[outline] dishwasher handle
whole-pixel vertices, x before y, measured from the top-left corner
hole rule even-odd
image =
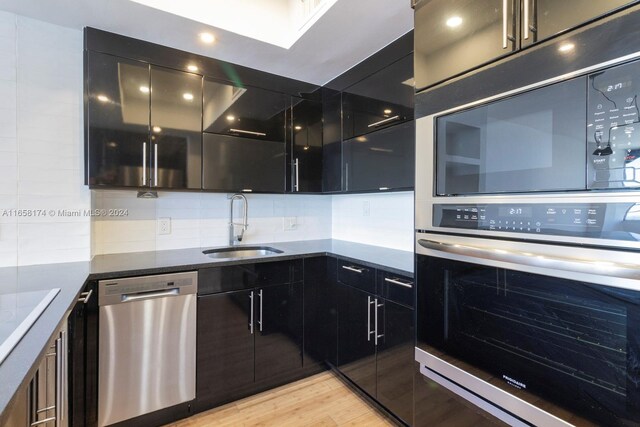
[[[143,292],[131,294],[121,294],[121,303],[143,300],[174,296],[179,296],[180,292],[179,288],[174,288],[168,290],[159,292],[155,291],[149,292]]]

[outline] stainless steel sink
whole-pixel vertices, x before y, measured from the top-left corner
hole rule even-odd
[[[256,257],[268,255],[280,254],[284,251],[271,247],[263,246],[240,246],[236,247],[229,247],[206,250],[202,253],[212,258],[219,259],[247,258],[252,257]]]

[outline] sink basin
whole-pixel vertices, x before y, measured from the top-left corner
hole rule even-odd
[[[219,259],[246,258],[251,257],[256,257],[283,253],[283,251],[272,247],[262,246],[240,246],[236,247],[229,247],[206,250],[202,253],[212,258]]]

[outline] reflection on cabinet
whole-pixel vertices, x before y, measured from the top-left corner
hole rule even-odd
[[[197,350],[196,411],[201,411],[282,383],[302,373],[303,317],[303,287],[296,272],[301,271],[301,260],[205,269],[200,271],[197,323]]]
[[[287,187],[289,192],[322,192],[323,152],[323,111],[321,102],[311,100],[292,98],[291,117],[291,123],[292,141],[290,149],[291,172]]]
[[[323,111],[323,121],[322,178],[322,191],[326,193],[342,191],[343,180],[342,179],[342,127],[341,92],[332,89],[324,88],[322,105]]]
[[[288,97],[282,94],[256,88],[242,87],[210,80],[204,80],[203,143],[202,161],[203,167],[202,187],[206,190],[223,191],[245,191],[283,193],[285,189],[285,121],[288,104]]]
[[[574,28],[621,8],[638,2],[627,0],[598,1],[588,0],[506,0],[502,2],[494,0],[420,0],[415,7],[415,59],[416,87],[418,91],[485,64],[532,44],[545,40],[557,34]]]
[[[406,423],[411,423],[413,419],[413,365],[414,339],[413,280],[392,273],[381,271],[376,272],[370,268],[343,261],[338,261],[338,369],[347,377],[391,412]]]
[[[408,55],[348,88],[343,93],[342,98],[343,120],[343,139],[345,140],[372,132],[407,121],[413,120],[414,99],[413,76],[413,55]]]
[[[415,123],[411,121],[406,123],[348,140],[343,143],[344,178],[346,191],[382,191],[400,189],[410,189],[414,186],[415,154]]]
[[[87,73],[86,77],[87,103],[85,147],[87,182],[90,186],[143,187],[149,185],[150,162],[149,125],[150,103],[149,86],[150,72],[148,64],[115,57],[94,52],[87,52]]]
[[[202,91],[202,78],[196,75],[165,69],[134,61],[89,51],[87,55],[87,129],[85,153],[87,183],[93,187],[103,186],[118,187],[148,187],[174,189],[200,189],[200,171]]]

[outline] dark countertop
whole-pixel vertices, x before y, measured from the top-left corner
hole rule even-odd
[[[0,366],[0,425],[4,423],[5,411],[20,388],[25,385],[26,379],[35,373],[36,364],[44,354],[47,344],[77,300],[86,281],[110,278],[193,270],[209,267],[292,259],[302,257],[330,255],[351,260],[372,267],[380,267],[398,274],[413,277],[414,263],[413,252],[404,251],[343,241],[327,239],[318,240],[264,244],[284,251],[280,254],[250,258],[217,260],[202,254],[202,248],[105,255],[95,256],[93,261],[4,268],[0,268],[0,294],[60,288],[60,292],[20,341]]]

